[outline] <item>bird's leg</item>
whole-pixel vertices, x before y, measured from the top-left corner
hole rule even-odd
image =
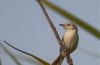
[[[67,63],[70,65],[73,65],[73,62],[71,58],[69,53],[67,53],[66,56]]]

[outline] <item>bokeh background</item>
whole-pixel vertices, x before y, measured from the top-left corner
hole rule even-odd
[[[11,44],[12,45],[18,48],[28,52],[37,56],[49,62],[50,63],[52,63],[59,54],[59,46],[57,41],[49,26],[48,25],[47,21],[42,12],[41,9],[35,0],[0,0],[0,41],[5,40]],[[48,0],[52,2],[73,14],[83,20],[87,23],[91,25],[95,28],[99,30],[100,30],[100,10],[99,5],[100,7],[100,1],[98,0]],[[78,49],[70,55],[73,59],[74,63],[74,65],[99,65],[100,63],[100,43],[99,39],[96,38],[78,26],[78,31],[80,39],[79,42]],[[64,33],[64,29],[58,25],[61,23],[65,23],[70,21],[68,20],[67,20],[53,11],[46,7],[46,9],[51,19],[55,25],[59,33],[60,37],[62,37]],[[2,64],[3,65],[15,65],[15,63],[11,60],[9,56],[4,53],[0,47],[0,53]],[[29,62],[22,61],[21,63],[24,65],[35,65],[30,62],[28,63]],[[17,51],[16,51],[9,47],[9,48],[13,53],[17,53],[19,55],[24,55]],[[66,60],[64,60],[63,65],[66,65]]]

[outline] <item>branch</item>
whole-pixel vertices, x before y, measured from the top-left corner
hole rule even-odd
[[[71,57],[69,56],[71,55],[66,55],[66,59],[68,64],[71,65],[73,65],[73,61]]]
[[[64,49],[63,45],[61,44],[61,40],[59,35],[55,27],[47,13],[43,5],[42,6],[42,2],[40,0],[36,0],[40,6],[45,16],[48,21],[49,24],[57,40],[62,50],[63,49]]]
[[[58,57],[52,64],[53,65],[61,65],[63,60],[65,56],[67,57],[67,61],[69,65],[73,65],[72,61],[71,63],[72,60],[70,56],[71,55],[67,56],[67,54],[68,52],[66,48],[64,47],[66,46],[63,46],[59,35],[55,27],[47,13],[42,3],[42,0],[36,0],[37,2],[40,6],[46,18],[47,19],[50,26],[59,44],[62,51],[61,51],[59,56]],[[70,59],[71,59],[71,60],[70,61]]]
[[[63,52],[61,53],[60,54],[57,58],[58,59],[54,59],[56,60],[51,64],[54,65],[61,65],[63,60],[64,60],[65,55],[66,57],[66,52],[61,51]]]

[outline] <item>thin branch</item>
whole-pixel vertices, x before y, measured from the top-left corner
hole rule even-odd
[[[63,49],[64,49],[63,45],[61,44],[61,40],[59,35],[55,27],[47,13],[43,5],[42,6],[42,2],[40,0],[36,0],[40,6],[45,16],[48,21],[49,24],[57,40],[62,50]]]
[[[61,53],[60,53],[58,57],[57,56],[57,60],[56,58],[55,61],[51,64],[54,65],[61,65],[63,60],[64,60],[65,55],[66,57],[66,52],[61,51],[63,52]]]
[[[54,65],[61,65],[62,62],[64,58],[67,54],[65,53],[68,53],[66,48],[64,47],[66,46],[63,46],[59,35],[55,27],[47,13],[41,1],[42,0],[36,0],[40,6],[46,18],[47,19],[50,26],[59,44],[61,49],[62,49],[62,53],[61,51],[60,54],[56,60],[51,64]],[[67,61],[70,62],[70,60],[71,59],[67,58]],[[68,64],[70,63],[67,64],[72,65],[74,64],[72,63]]]
[[[71,55],[66,55],[66,59],[68,64],[71,65],[73,65],[73,61],[71,57],[69,56]]]

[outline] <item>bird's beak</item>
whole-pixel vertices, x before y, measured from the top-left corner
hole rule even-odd
[[[64,26],[64,24],[59,24],[60,26]]]

